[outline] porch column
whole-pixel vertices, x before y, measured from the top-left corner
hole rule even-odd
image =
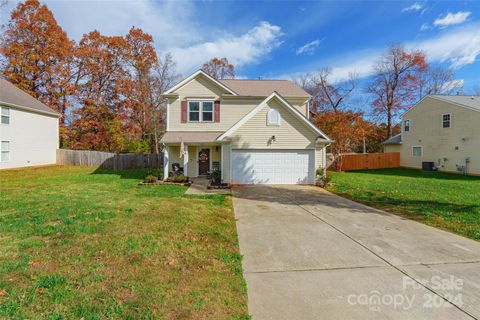
[[[224,179],[224,145],[222,142],[221,147],[221,157],[220,166],[221,176],[220,178],[222,182]]]
[[[183,157],[183,164],[184,176],[188,176],[188,168],[189,158],[188,145],[185,144],[184,147],[185,153]]]
[[[167,145],[165,145],[163,152],[163,156],[164,172],[164,176],[163,180],[166,181],[168,177],[169,169],[169,146]]]

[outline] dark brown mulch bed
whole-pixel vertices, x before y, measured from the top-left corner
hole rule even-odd
[[[148,184],[149,186],[156,185],[178,185],[189,186],[193,183],[191,181],[187,182],[178,182],[160,181],[160,180],[155,182],[149,183],[145,182],[141,182],[137,185],[147,186]]]
[[[207,186],[208,189],[230,189],[230,185],[227,183],[223,183],[217,184],[217,183],[215,184],[210,181]]]

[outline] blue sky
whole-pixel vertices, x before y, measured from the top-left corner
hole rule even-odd
[[[431,62],[453,67],[459,80],[464,82],[465,92],[480,84],[480,1],[434,1],[430,2],[410,1],[367,1],[289,2],[203,1],[189,2],[185,1],[167,2],[145,1],[47,1],[45,1],[54,14],[58,22],[71,37],[77,40],[85,33],[94,29],[109,35],[125,34],[131,26],[140,27],[154,36],[156,49],[161,54],[171,52],[178,65],[178,70],[185,76],[199,68],[203,62],[214,56],[226,57],[237,66],[237,76],[248,78],[289,78],[327,66],[332,68],[334,81],[346,78],[349,72],[356,72],[365,79],[372,71],[371,67],[388,45],[394,43],[404,43],[406,47],[424,50]],[[6,9],[2,9],[2,23],[8,18],[8,10],[16,4],[10,0]]]

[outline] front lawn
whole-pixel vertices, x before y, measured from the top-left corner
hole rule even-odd
[[[480,177],[466,177],[454,174],[434,172],[426,172],[409,169],[380,169],[378,170],[360,171],[340,173],[331,172],[333,185],[328,189],[333,192],[359,202],[394,213],[398,213],[432,226],[439,227],[476,240],[480,240]]]
[[[248,318],[246,288],[243,280],[234,219],[229,196],[216,195],[205,197],[184,195],[186,186],[137,186],[138,181],[146,175],[144,170],[130,170],[119,173],[83,167],[55,167],[0,171],[0,318],[25,319],[230,319]]]

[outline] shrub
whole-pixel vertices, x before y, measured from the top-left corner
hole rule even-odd
[[[212,170],[214,171],[210,172],[210,177],[213,183],[216,184],[221,182],[221,171],[217,170]]]
[[[152,175],[148,175],[144,180],[145,183],[153,183],[157,182],[158,178],[157,177]]]
[[[316,170],[316,184],[322,187],[324,187],[328,185],[331,181],[331,177],[330,175],[325,168],[320,168]]]
[[[164,176],[164,171],[163,167],[159,167],[157,168],[153,168],[148,171],[148,175],[154,176],[158,178],[159,180],[163,180]]]
[[[183,175],[177,175],[175,176],[174,177],[174,181],[177,182],[185,182],[185,176]]]

